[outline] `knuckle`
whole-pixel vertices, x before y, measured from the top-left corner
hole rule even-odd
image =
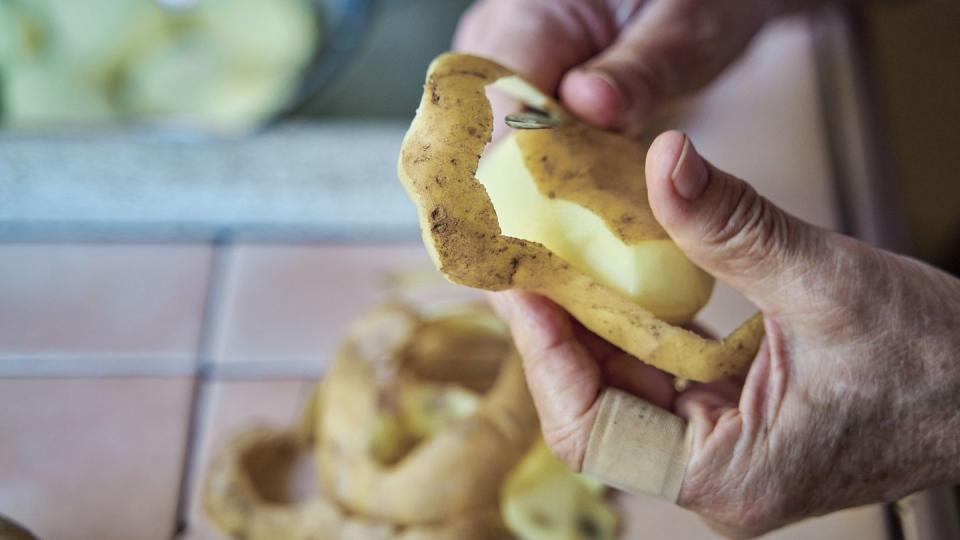
[[[655,58],[640,51],[634,51],[630,58],[612,58],[606,67],[613,75],[617,82],[633,94],[647,97],[651,102],[658,102],[669,96],[676,85],[675,70],[671,61],[667,58]]]

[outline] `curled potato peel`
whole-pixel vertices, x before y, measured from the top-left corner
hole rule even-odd
[[[339,504],[353,512],[398,524],[423,525],[479,511],[496,501],[500,483],[532,443],[537,432],[538,421],[516,352],[510,348],[487,348],[500,362],[491,385],[471,403],[465,394],[470,390],[457,391],[447,381],[428,384],[411,370],[430,372],[432,362],[455,362],[455,357],[428,356],[410,357],[423,349],[411,345],[434,329],[414,312],[399,306],[385,306],[367,315],[354,326],[341,348],[317,404],[315,456],[320,485]],[[387,429],[377,431],[382,435],[404,431],[393,427],[403,423],[410,432],[439,430],[438,423],[445,424],[441,430],[414,444],[398,443],[399,448],[383,451],[381,460],[370,450],[375,433],[366,428],[386,418]],[[421,404],[437,403],[440,398],[450,413],[447,418],[417,413],[425,409]],[[456,319],[447,319],[445,334],[457,339],[452,326]],[[414,422],[402,420],[405,414]]]
[[[441,315],[430,315],[399,305],[386,305],[372,311],[352,324],[334,367],[306,403],[303,418],[286,428],[255,427],[237,436],[216,455],[206,477],[202,497],[205,512],[225,532],[236,538],[256,539],[479,540],[518,537],[533,539],[580,538],[611,538],[617,517],[599,487],[576,475],[551,456],[539,436],[536,414],[524,383],[518,359],[505,327],[485,306],[474,306]],[[304,485],[310,462],[319,481]]]
[[[487,290],[521,289],[541,294],[561,305],[590,330],[638,358],[681,378],[706,382],[741,372],[755,356],[763,335],[763,321],[760,313],[750,318],[729,335],[721,340],[707,339],[661,319],[622,294],[572,266],[539,243],[503,235],[494,206],[476,174],[483,150],[491,138],[494,118],[484,88],[493,84],[545,113],[563,119],[566,126],[591,130],[567,115],[560,106],[499,64],[474,56],[450,53],[439,56],[429,67],[422,101],[402,144],[398,167],[399,178],[417,207],[424,243],[438,269],[454,283]],[[635,217],[620,232],[620,237],[638,239],[666,237],[648,209],[637,213],[636,206],[644,201],[627,199],[607,201]],[[574,188],[565,197],[587,207],[599,201],[597,197],[582,198]]]
[[[499,510],[495,504],[472,513],[453,517],[442,522],[410,526],[403,526],[365,516],[350,513],[324,494],[317,494],[302,500],[284,500],[282,493],[291,473],[293,462],[309,450],[295,431],[258,427],[237,436],[218,454],[207,475],[204,486],[203,501],[207,513],[222,530],[234,537],[250,540],[379,540],[482,540],[506,537]]]

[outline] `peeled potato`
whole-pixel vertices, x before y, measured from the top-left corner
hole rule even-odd
[[[218,48],[232,67],[261,68],[275,67],[287,70],[287,75],[302,67],[313,52],[320,38],[318,25],[309,0],[206,0],[197,5],[197,25],[218,44]]]
[[[503,485],[501,499],[501,508],[507,528],[521,540],[596,540],[616,538],[617,514],[603,497],[603,490],[596,482],[573,472],[553,456],[541,440],[516,467]]]
[[[5,70],[18,64],[33,61],[40,55],[49,44],[50,38],[49,34],[50,30],[42,15],[32,4],[18,0],[8,0],[0,3],[0,64]]]
[[[619,292],[667,322],[686,323],[708,302],[713,286],[713,278],[691,262],[667,236],[655,221],[637,214],[635,208],[647,206],[642,159],[646,150],[642,144],[597,131],[585,137],[583,128],[577,126],[514,132],[498,143],[480,163],[476,177],[484,185],[496,211],[502,234],[539,243],[578,269]],[[577,192],[570,190],[572,181],[585,180],[578,187],[581,192],[594,192],[606,207],[596,211],[577,201]],[[636,159],[612,161],[614,165],[626,170],[604,171],[603,158],[615,158],[617,151],[633,152]],[[591,179],[601,181],[625,179],[624,185],[604,186],[588,183]],[[584,149],[583,141],[595,144],[597,149]],[[557,176],[567,176],[566,181],[550,182]],[[612,223],[606,222],[604,216],[613,216]],[[610,194],[609,201],[601,198]]]
[[[741,372],[755,356],[763,335],[763,321],[759,313],[722,340],[710,340],[670,323],[689,320],[706,300],[712,283],[672,246],[647,205],[642,171],[645,147],[631,139],[586,126],[568,115],[560,106],[505,68],[487,59],[452,53],[439,56],[429,67],[423,98],[401,148],[397,174],[417,208],[425,246],[439,270],[452,282],[487,290],[521,289],[544,295],[564,307],[588,329],[640,359],[684,379],[710,381]],[[497,148],[488,169],[507,168],[507,173],[485,172],[487,187],[476,178],[481,156],[491,137],[494,119],[485,92],[487,85],[496,86],[559,121],[562,126],[516,135],[516,149]],[[518,201],[520,188],[506,183],[524,179],[524,169],[534,178],[540,195],[529,194],[529,206]],[[545,210],[532,208],[544,204],[541,195],[582,208],[571,212],[567,205]],[[523,168],[517,163],[518,150],[523,160]],[[490,197],[502,200],[498,209]]]
[[[100,89],[69,66],[60,64],[33,64],[23,65],[4,73],[3,120],[8,127],[35,127],[39,126],[104,123],[114,118],[114,114]]]

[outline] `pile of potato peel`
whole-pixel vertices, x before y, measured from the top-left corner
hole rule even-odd
[[[354,323],[343,340],[334,364],[305,408],[301,425],[280,428],[258,427],[237,436],[213,461],[204,485],[203,504],[209,518],[231,537],[250,539],[485,539],[489,538],[558,539],[613,539],[618,520],[601,486],[570,471],[549,453],[539,436],[539,423],[523,377],[521,365],[504,325],[485,308],[470,305],[430,318],[405,306],[389,305],[377,308]],[[313,465],[315,492],[299,498],[290,494],[290,485],[303,478],[303,461]]]

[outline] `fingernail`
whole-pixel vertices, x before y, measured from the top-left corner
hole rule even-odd
[[[571,72],[565,77],[561,87],[561,97],[573,113],[598,126],[610,128],[616,128],[621,126],[625,116],[624,112],[629,105],[620,87],[609,74],[598,69],[578,69]]]
[[[684,134],[684,144],[671,174],[671,180],[677,193],[685,200],[692,201],[698,198],[705,190],[709,176],[706,164],[693,147],[689,138]]]

